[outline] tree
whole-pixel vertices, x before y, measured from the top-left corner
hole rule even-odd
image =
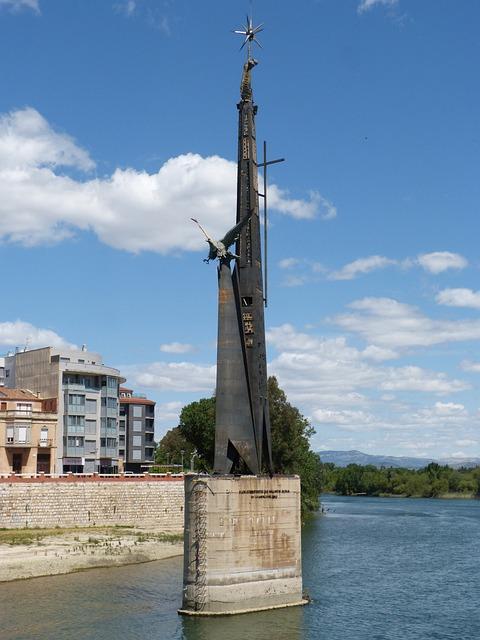
[[[321,489],[322,466],[319,455],[311,451],[309,440],[315,431],[306,418],[301,414],[299,410],[288,402],[285,394],[279,386],[276,377],[268,377],[268,389],[272,442],[273,469],[275,473],[300,475],[302,496],[302,513],[303,517],[319,508],[319,496]]]
[[[276,474],[300,474],[302,497],[302,517],[319,508],[319,496],[321,489],[321,479],[322,469],[319,456],[310,449],[309,439],[315,431],[297,408],[288,403],[285,393],[279,387],[276,378],[270,377],[268,381],[269,402],[272,438],[273,468]],[[168,452],[173,456],[182,442],[182,448],[191,451],[196,450],[198,455],[197,468],[209,471],[213,469],[215,430],[215,397],[194,401],[182,409],[178,427],[169,431],[159,444],[163,457]]]
[[[215,432],[215,397],[205,398],[186,405],[181,411],[179,423],[179,430],[185,440],[197,451],[198,459],[198,468],[208,471],[213,470],[214,456]]]
[[[194,447],[184,437],[181,432],[180,427],[175,427],[167,432],[158,445],[155,454],[155,459],[156,463],[161,465],[172,464],[180,464],[183,456],[184,461],[188,460],[194,451]]]

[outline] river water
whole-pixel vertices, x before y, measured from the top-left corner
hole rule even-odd
[[[480,501],[454,500],[399,499],[325,496],[323,500],[327,515],[317,517],[304,528],[303,556],[304,566],[304,585],[313,599],[309,606],[241,616],[206,619],[182,618],[176,613],[181,601],[182,561],[180,557],[152,563],[0,584],[0,640],[298,640],[480,640]]]

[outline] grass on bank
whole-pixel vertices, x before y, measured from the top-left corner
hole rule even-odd
[[[152,541],[175,544],[183,540],[183,534],[179,533],[153,532],[136,529],[127,525],[119,525],[110,527],[90,527],[64,528],[58,527],[47,529],[34,528],[14,529],[0,529],[0,545],[42,545],[43,538],[60,537],[70,535],[75,536],[73,540],[78,540],[78,534],[82,533],[100,535],[104,536],[103,541],[97,537],[89,536],[86,542],[93,545],[114,541],[126,536],[130,536],[135,537],[137,543]]]

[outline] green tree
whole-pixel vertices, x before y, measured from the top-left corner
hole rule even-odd
[[[181,435],[192,447],[197,453],[198,458],[196,468],[207,471],[213,470],[214,454],[215,432],[215,397],[201,399],[185,406],[180,413],[179,428]]]
[[[180,464],[182,459],[182,450],[183,454],[184,463],[186,463],[189,459],[194,450],[194,446],[185,439],[181,432],[180,427],[175,427],[167,432],[163,438],[160,441],[155,452],[155,462],[160,465],[173,464]]]
[[[276,474],[300,474],[302,495],[302,517],[319,508],[319,496],[321,488],[322,467],[319,456],[310,449],[309,438],[313,435],[314,431],[307,419],[301,414],[299,410],[288,402],[285,394],[278,385],[277,379],[271,376],[268,380],[269,404],[271,425],[273,468]],[[177,437],[182,437],[178,442],[188,443],[189,448],[197,451],[198,457],[196,468],[211,471],[213,467],[215,431],[215,397],[194,401],[183,408],[180,415],[179,426],[168,434],[174,432],[166,442],[162,440],[159,447],[164,453],[178,450]]]

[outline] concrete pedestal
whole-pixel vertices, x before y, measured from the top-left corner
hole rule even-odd
[[[302,594],[300,497],[300,481],[298,476],[213,476],[190,474],[185,477],[184,592],[182,609],[178,613],[189,615],[225,615],[305,604]]]

